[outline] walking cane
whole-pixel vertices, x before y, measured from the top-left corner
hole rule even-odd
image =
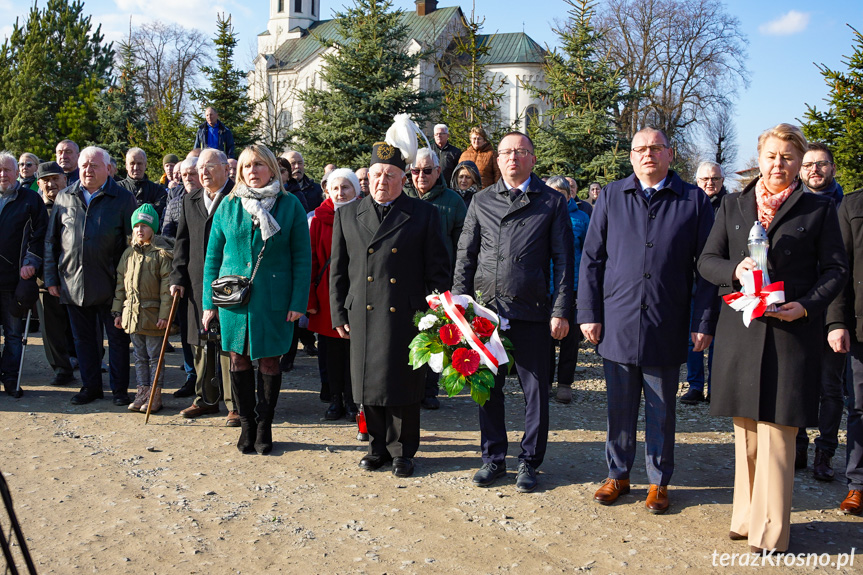
[[[154,380],[152,385],[145,418],[145,424],[147,424],[149,419],[153,400],[155,395],[157,385],[162,371],[165,353],[171,328],[180,296],[179,292],[175,292],[172,303],[169,315],[168,322],[166,326]]]
[[[22,346],[21,357],[19,367],[19,372],[17,380],[17,387],[12,397],[19,398],[23,396],[23,391],[21,388],[21,381],[23,370],[25,350],[26,350],[30,324],[32,313],[32,309],[28,309],[22,341]]]

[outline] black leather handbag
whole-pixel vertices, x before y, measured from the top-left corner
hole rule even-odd
[[[266,240],[258,256],[257,261],[252,273],[251,277],[247,277],[238,275],[230,275],[222,276],[216,279],[211,283],[213,304],[217,307],[224,308],[228,308],[246,305],[250,298],[251,290],[254,278],[257,272],[263,256],[266,245]]]

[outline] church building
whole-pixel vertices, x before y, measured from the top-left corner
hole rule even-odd
[[[325,49],[315,37],[337,38],[336,20],[321,19],[321,0],[271,0],[267,30],[258,35],[258,55],[249,76],[250,96],[257,99],[268,95],[261,111],[264,127],[275,130],[289,131],[303,119],[303,109],[297,93],[312,86],[325,88],[319,73],[323,64],[322,55]],[[501,107],[501,120],[508,123],[518,120],[518,127],[524,130],[532,122],[541,121],[546,105],[526,89],[525,85],[544,87],[543,63],[545,51],[539,44],[522,32],[482,35],[479,39],[490,47],[483,59],[487,74],[506,79]],[[421,62],[415,81],[417,88],[424,90],[440,90],[439,73],[434,62],[453,47],[453,39],[466,31],[465,16],[460,7],[438,7],[437,0],[416,0],[416,10],[404,11],[402,17],[409,33],[404,49],[411,53],[430,50],[434,56]]]

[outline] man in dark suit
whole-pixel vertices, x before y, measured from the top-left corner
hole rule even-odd
[[[846,514],[859,515],[863,512],[863,320],[854,311],[860,307],[858,301],[863,299],[863,224],[863,189],[846,195],[838,211],[839,224],[848,258],[851,265],[852,281],[848,281],[843,291],[829,306],[826,319],[828,334],[827,340],[834,354],[850,354],[853,377],[845,381],[848,394],[847,440],[846,447],[847,459],[845,473],[849,490],[839,509]]]
[[[413,370],[408,362],[408,345],[418,331],[411,320],[417,311],[427,309],[425,296],[436,290],[445,292],[450,282],[450,260],[444,245],[438,211],[433,205],[403,194],[406,162],[401,150],[386,142],[373,145],[370,179],[370,195],[359,201],[340,207],[334,221],[330,278],[331,320],[341,338],[351,338],[351,375],[354,399],[362,403],[370,437],[369,452],[360,462],[360,468],[375,470],[392,461],[394,475],[407,478],[414,471],[413,458],[419,446],[420,406],[425,387],[425,369]]]
[[[696,275],[695,266],[715,218],[707,196],[694,185],[683,182],[669,167],[674,154],[664,132],[646,127],[633,137],[630,159],[635,174],[610,184],[601,193],[594,208],[580,264],[577,320],[586,339],[598,345],[597,350],[604,360],[608,405],[606,453],[609,475],[595,495],[597,502],[608,505],[630,490],[629,479],[635,455],[635,438],[642,389],[645,397],[647,475],[650,483],[646,506],[651,513],[664,513],[668,507],[667,489],[674,467],[675,407],[680,366],[687,358],[687,335],[691,335],[695,352],[710,346],[718,312],[717,288]],[[690,297],[695,301],[690,323]]]
[[[179,412],[186,418],[195,418],[203,415],[219,413],[220,386],[215,382],[217,357],[221,367],[221,389],[228,412],[226,426],[237,427],[241,421],[232,401],[230,378],[230,362],[228,354],[221,351],[220,341],[201,337],[202,300],[202,290],[210,287],[203,285],[203,274],[206,251],[213,216],[219,204],[234,186],[234,182],[227,178],[227,158],[222,151],[209,147],[201,153],[196,165],[201,187],[186,194],[183,198],[183,206],[178,223],[171,279],[171,295],[178,292],[187,299],[186,340],[193,347],[196,376],[193,405]],[[182,388],[175,396],[185,397],[192,395]]]
[[[520,492],[531,492],[537,485],[536,470],[544,460],[548,435],[548,397],[551,375],[549,358],[553,339],[563,339],[569,331],[568,319],[573,303],[573,235],[565,200],[561,194],[545,185],[531,170],[536,161],[533,144],[529,137],[513,131],[500,140],[497,160],[502,176],[496,183],[475,195],[470,205],[458,247],[453,293],[471,295],[481,291],[483,302],[509,321],[510,327],[506,334],[514,345],[513,357],[525,400],[525,433],[522,440],[516,485]],[[483,465],[473,478],[474,485],[488,487],[506,473],[505,459],[508,445],[505,421],[504,396],[505,370],[501,369],[495,379],[490,398],[479,410]],[[554,285],[550,296],[550,263],[554,266]]]

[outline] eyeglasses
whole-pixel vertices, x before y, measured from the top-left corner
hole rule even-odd
[[[518,158],[524,158],[533,153],[529,150],[521,148],[516,149],[506,149],[498,151],[498,155],[503,157],[514,156]]]
[[[417,176],[421,172],[425,175],[431,175],[436,168],[434,167],[428,167],[424,168],[411,168],[410,171],[412,175]]]
[[[815,162],[806,162],[801,165],[802,169],[806,170],[810,170],[817,166],[818,169],[822,169],[830,165],[833,165],[833,162],[827,161],[817,161]]]
[[[650,146],[640,146],[632,148],[631,151],[635,153],[640,155],[644,155],[650,152],[654,153],[658,153],[669,147],[664,145],[652,145]]]
[[[26,162],[19,165],[26,167],[31,167],[35,166],[35,163],[30,162]]]
[[[221,163],[219,164],[205,164],[197,166],[199,170],[210,172],[216,169],[221,166],[228,165],[225,163]]]
[[[696,179],[701,182],[710,182],[717,183],[723,179],[724,178],[718,177],[700,177]]]

